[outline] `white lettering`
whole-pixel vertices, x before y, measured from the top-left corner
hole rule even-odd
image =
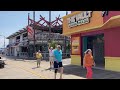
[[[67,19],[68,23],[68,26],[71,27],[76,27],[74,26],[85,24],[90,22],[89,18],[90,19],[91,16],[92,18],[92,11],[86,11],[85,13],[85,11],[81,13],[73,16]]]
[[[108,11],[102,11],[102,17],[106,16],[107,14],[108,16]]]
[[[92,11],[86,11],[86,18],[88,18],[92,16]]]

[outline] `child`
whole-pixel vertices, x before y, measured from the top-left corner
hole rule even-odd
[[[95,63],[92,55],[92,50],[91,49],[87,49],[85,52],[85,54],[83,62],[83,69],[85,67],[87,70],[86,78],[91,79],[92,79],[93,72],[92,69],[93,64],[95,67]]]

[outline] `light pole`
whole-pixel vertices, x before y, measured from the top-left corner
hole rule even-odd
[[[4,35],[0,35],[1,36],[3,36],[4,38],[4,51],[5,53],[5,36]]]
[[[30,49],[29,44],[29,40],[28,31],[28,26],[27,28],[27,33],[28,45],[28,57],[30,56],[29,47]],[[28,13],[28,25],[29,27],[29,19],[30,15],[29,17],[30,13]]]
[[[34,23],[33,23],[34,35],[34,54],[36,52],[35,41],[36,41],[35,38],[35,11],[33,11],[33,17]]]
[[[51,11],[49,11],[49,43],[51,40],[50,35],[51,37],[50,33],[51,35]]]

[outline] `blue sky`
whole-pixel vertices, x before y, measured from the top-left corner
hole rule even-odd
[[[0,35],[4,35],[6,37],[19,30],[25,27],[26,25],[27,27],[28,20],[27,22],[28,14],[29,12],[30,14],[30,18],[33,19],[33,11],[0,11]],[[44,18],[45,17],[46,20],[49,20],[49,11],[36,11],[36,16],[35,20],[38,21],[41,14]],[[56,17],[58,17],[59,13],[61,17],[66,15],[66,11],[51,11],[51,20],[55,20]],[[4,42],[4,40],[3,36],[0,36],[0,47],[1,49],[4,45],[3,40]],[[6,38],[5,43],[6,41],[6,45],[8,44],[8,40]],[[70,12],[71,11],[67,12],[70,13]]]

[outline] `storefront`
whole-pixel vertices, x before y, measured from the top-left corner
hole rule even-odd
[[[71,36],[71,63],[74,65],[82,65],[83,63],[83,61],[84,51],[89,48],[92,49],[93,53],[93,56],[96,63],[96,67],[103,68],[107,70],[120,71],[120,52],[119,54],[120,48],[120,40],[119,42],[120,36],[120,11],[75,11],[70,14],[66,16],[63,17],[63,34],[67,36]]]

